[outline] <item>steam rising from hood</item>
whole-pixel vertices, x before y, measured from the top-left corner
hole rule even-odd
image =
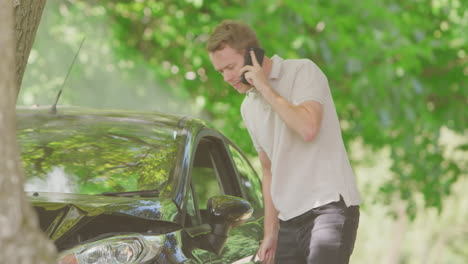
[[[27,181],[25,185],[25,192],[49,192],[72,193],[76,193],[78,189],[74,181],[75,176],[66,174],[66,173],[63,167],[54,167],[51,172],[48,173],[46,179],[34,178]]]

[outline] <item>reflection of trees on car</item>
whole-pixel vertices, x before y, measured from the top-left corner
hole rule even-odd
[[[202,250],[195,250],[194,254],[201,259],[205,263],[217,263],[221,264],[228,263],[232,263],[238,260],[238,256],[250,256],[252,248],[257,249],[259,245],[258,237],[263,237],[263,221],[253,221],[248,223],[244,224],[244,228],[240,229],[235,229],[231,230],[228,240],[224,249],[222,253],[223,258],[219,260],[219,257],[213,253]]]
[[[20,139],[24,139],[22,146],[22,154],[28,182],[36,178],[44,179],[58,167],[62,167],[70,184],[76,185],[79,193],[92,194],[107,192],[119,192],[149,189],[164,185],[172,172],[175,163],[177,146],[178,142],[173,137],[173,131],[167,131],[163,129],[156,130],[149,125],[138,124],[138,129],[127,123],[107,122],[103,120],[93,121],[80,118],[63,118],[62,122],[52,121],[40,126],[25,130],[19,135]],[[63,129],[74,125],[75,129]]]

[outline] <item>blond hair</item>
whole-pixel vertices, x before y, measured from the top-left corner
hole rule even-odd
[[[217,51],[223,49],[227,45],[239,52],[241,52],[248,47],[260,47],[260,45],[255,32],[251,27],[241,22],[232,20],[224,20],[219,24],[215,27],[208,40],[207,44],[207,48],[208,52],[212,52]]]

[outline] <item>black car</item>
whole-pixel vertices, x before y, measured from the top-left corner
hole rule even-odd
[[[248,263],[255,254],[263,234],[263,207],[259,177],[239,148],[220,133],[208,127],[201,120],[156,113],[143,113],[115,110],[98,110],[68,107],[60,107],[56,114],[50,114],[48,107],[17,108],[18,136],[26,176],[25,189],[31,202],[38,214],[41,228],[54,242],[60,253],[59,262],[64,264],[139,263]]]

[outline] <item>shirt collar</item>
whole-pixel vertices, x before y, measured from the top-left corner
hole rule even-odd
[[[269,76],[270,79],[275,79],[279,78],[280,73],[283,60],[282,58],[275,54],[276,55],[273,55],[271,59],[273,63],[272,62],[272,67]]]

